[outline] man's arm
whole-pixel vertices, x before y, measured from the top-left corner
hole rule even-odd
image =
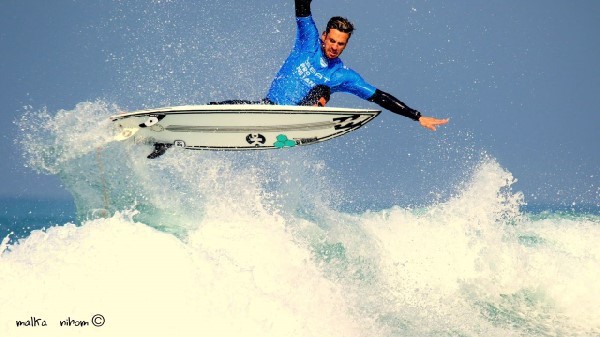
[[[310,6],[310,4],[312,0],[295,0],[295,7],[296,17],[306,17],[311,15]]]
[[[437,126],[448,123],[449,119],[440,119],[422,116],[420,112],[409,107],[401,101],[389,94],[378,89],[376,89],[372,97],[367,100],[378,104],[383,108],[395,113],[412,119],[420,122],[421,126],[429,129],[435,131]]]
[[[378,89],[376,89],[372,97],[367,100],[376,103],[385,109],[395,113],[412,119],[418,121],[422,114],[418,111],[409,107],[405,104],[393,96],[389,94]]]

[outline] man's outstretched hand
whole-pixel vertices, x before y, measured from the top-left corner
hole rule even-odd
[[[419,123],[424,127],[432,131],[436,131],[436,128],[441,125],[447,124],[449,121],[449,119],[437,119],[437,118],[421,116],[419,119]]]

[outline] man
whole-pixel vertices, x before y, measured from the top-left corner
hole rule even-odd
[[[434,131],[440,125],[448,123],[448,119],[443,119],[421,116],[420,112],[409,107],[393,96],[376,88],[367,82],[356,72],[344,66],[339,57],[345,49],[354,29],[353,25],[347,19],[340,17],[332,17],[329,21],[326,29],[320,36],[311,14],[310,7],[311,0],[295,0],[295,9],[297,25],[297,34],[294,47],[273,81],[265,101],[270,103],[284,105],[324,105],[329,98],[329,93],[340,92],[350,93],[369,101],[376,103],[383,108],[418,121],[424,127]]]

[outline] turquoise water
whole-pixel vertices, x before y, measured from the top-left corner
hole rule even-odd
[[[77,218],[74,201],[70,199],[49,199],[41,198],[0,198],[0,237],[4,238],[8,236],[13,240],[27,237],[32,231],[46,229],[50,227],[63,225],[67,223],[80,224],[82,219]],[[536,205],[528,204],[520,207],[521,212],[531,219],[561,218],[582,219],[593,219],[600,216],[600,207],[593,205],[579,205],[573,206],[542,204]],[[375,209],[383,210],[381,207]]]
[[[22,238],[28,236],[31,231],[58,225],[63,225],[70,222],[76,223],[75,206],[72,200],[57,200],[41,198],[28,198],[24,199],[14,198],[0,198],[0,237],[4,238],[10,234],[12,238]]]
[[[136,335],[145,336],[588,336],[600,334],[597,306],[600,301],[600,218],[597,205],[528,205],[524,194],[511,188],[516,178],[493,158],[483,157],[451,194],[423,206],[389,205],[347,208],[345,192],[330,182],[325,164],[310,147],[257,153],[198,152],[175,149],[157,160],[145,160],[150,145],[113,142],[109,124],[102,121],[112,112],[110,105],[99,102],[79,104],[74,110],[49,114],[44,111],[31,111],[24,119],[40,119],[27,129],[22,144],[30,166],[45,174],[56,174],[73,196],[73,201],[1,200],[0,289],[0,336]],[[101,313],[107,322],[100,328],[65,329],[57,323],[67,318],[82,319]],[[48,327],[23,329],[14,323],[34,316],[48,321]]]

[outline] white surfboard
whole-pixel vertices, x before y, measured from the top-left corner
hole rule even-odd
[[[337,137],[359,128],[379,114],[379,110],[340,108],[242,104],[233,105],[195,105],[170,107],[137,111],[111,116],[113,123],[118,129],[117,140],[133,139],[137,142],[153,144],[159,143],[188,149],[205,150],[251,150],[284,148],[317,143]]]

